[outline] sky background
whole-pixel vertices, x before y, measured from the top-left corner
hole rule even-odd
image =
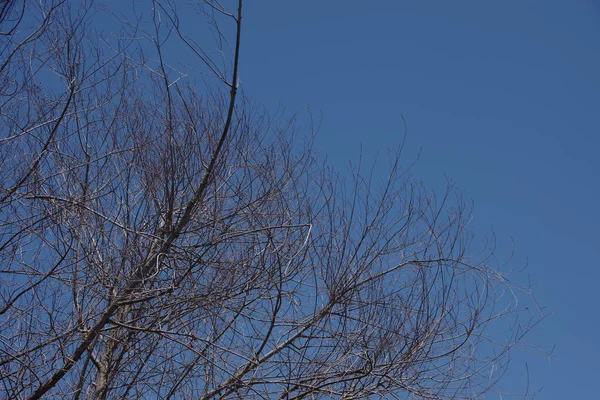
[[[443,191],[446,174],[475,202],[474,229],[480,233],[496,233],[499,259],[504,260],[515,250],[510,265],[516,269],[528,264],[528,276],[540,304],[553,314],[529,336],[529,341],[553,351],[550,363],[546,357],[518,356],[508,378],[522,381],[526,361],[529,367],[531,391],[542,389],[536,399],[598,399],[596,385],[600,372],[600,321],[598,284],[600,277],[599,137],[600,131],[600,2],[579,0],[431,1],[302,1],[248,1],[245,11],[241,82],[246,94],[272,108],[283,106],[290,112],[298,111],[301,118],[308,105],[315,115],[324,114],[316,148],[341,170],[362,151],[366,158],[399,144],[404,133],[401,114],[407,121],[406,165],[419,158],[412,172],[430,188]]]

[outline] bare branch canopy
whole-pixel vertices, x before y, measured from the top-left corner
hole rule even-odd
[[[243,1],[178,2],[174,0],[138,0],[116,11],[98,1],[14,1],[0,2],[0,399],[125,399],[474,399],[502,389],[497,385],[508,365],[509,355],[541,317],[522,304],[530,295],[493,262],[493,246],[487,246],[469,229],[471,206],[451,184],[443,194],[432,194],[403,167],[402,146],[377,161],[389,164],[384,179],[359,160],[348,174],[337,174],[314,152],[312,127],[302,130],[293,118],[270,112],[251,100],[240,85],[244,11]]]

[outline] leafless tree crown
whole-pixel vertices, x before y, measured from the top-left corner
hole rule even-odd
[[[470,208],[452,187],[440,197],[426,191],[400,163],[401,151],[392,152],[385,180],[357,161],[349,174],[337,176],[313,153],[312,135],[299,132],[293,120],[271,114],[243,95],[239,82],[243,19],[242,1],[208,1],[193,5],[166,0],[132,2],[118,11],[98,2],[58,0],[0,2],[0,397],[14,399],[63,398],[82,399],[338,398],[349,399],[474,399],[496,389],[512,350],[536,320],[520,304],[524,292],[493,264],[491,248],[484,249],[469,230]]]

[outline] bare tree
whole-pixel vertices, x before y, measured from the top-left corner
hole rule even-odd
[[[5,2],[0,8],[1,40],[0,91],[0,397],[13,399],[202,398],[396,398],[439,399],[480,398],[494,389],[506,368],[509,354],[539,318],[529,313],[518,300],[529,295],[492,263],[492,248],[478,245],[468,227],[470,208],[452,186],[441,197],[428,192],[401,164],[401,149],[390,154],[388,174],[382,182],[359,161],[345,178],[334,173],[313,153],[312,136],[298,133],[294,120],[271,114],[240,93],[239,74],[243,9],[241,0],[228,9],[216,1],[205,1],[190,13],[171,0],[136,3],[129,14],[111,13],[95,2]],[[186,24],[203,18],[213,37],[213,44],[201,43],[186,34]],[[183,66],[172,63],[174,50],[193,54],[199,64]],[[111,20],[109,33],[100,32],[95,19]]]

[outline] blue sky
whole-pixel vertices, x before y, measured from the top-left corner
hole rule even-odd
[[[466,197],[475,200],[475,230],[496,233],[500,261],[515,251],[510,263],[515,269],[528,264],[528,275],[540,304],[553,314],[528,339],[554,351],[550,363],[546,357],[516,357],[513,373],[515,378],[522,377],[525,361],[529,366],[531,390],[543,388],[537,399],[596,398],[595,381],[598,375],[600,317],[597,285],[600,280],[600,213],[599,208],[600,138],[600,2],[591,0],[535,1],[322,1],[308,0],[246,3],[241,81],[246,94],[272,108],[282,106],[301,115],[308,105],[315,115],[322,111],[324,117],[317,142],[319,150],[341,169],[362,150],[367,157],[400,143],[403,133],[401,114],[408,123],[407,164],[419,157],[413,172],[432,189],[443,189],[445,173],[464,191]]]

